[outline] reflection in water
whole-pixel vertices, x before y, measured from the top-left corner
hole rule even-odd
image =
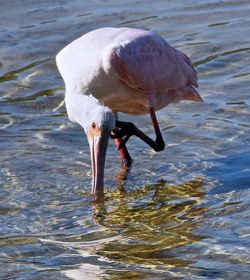
[[[119,170],[116,176],[117,188],[120,192],[125,194],[126,192],[125,186],[124,186],[125,184],[132,167],[132,165],[128,167],[123,165],[123,163]]]
[[[174,186],[167,185],[165,181],[159,181],[155,184],[141,189],[131,191],[126,193],[119,191],[111,194],[108,200],[94,205],[95,209],[95,213],[94,218],[97,224],[106,228],[119,232],[121,239],[112,241],[96,248],[96,254],[106,257],[112,260],[141,264],[149,266],[159,265],[180,267],[191,263],[185,260],[175,258],[169,251],[180,246],[182,246],[199,241],[204,237],[194,234],[194,230],[200,225],[201,216],[208,210],[200,205],[205,194],[202,180],[197,179],[182,185]],[[112,207],[109,203],[115,204]]]
[[[192,260],[188,260],[184,254],[181,258],[175,251],[176,248],[181,248],[186,246],[203,240],[205,236],[195,234],[195,230],[202,224],[204,214],[209,210],[202,205],[204,197],[206,193],[203,187],[203,180],[197,179],[180,185],[168,185],[165,181],[160,180],[155,184],[143,187],[142,189],[135,189],[126,191],[118,189],[114,192],[105,194],[104,198],[100,198],[93,203],[94,214],[93,219],[99,229],[87,234],[77,235],[62,239],[63,243],[72,246],[79,248],[79,253],[83,256],[89,252],[95,256],[99,256],[106,264],[101,263],[97,265],[90,263],[95,277],[102,275],[105,279],[143,279],[146,277],[154,277],[158,275],[164,275],[169,277],[171,269],[183,269],[190,268],[194,269]],[[81,275],[86,275],[86,265],[82,264],[76,269],[70,270],[66,272],[67,276],[73,279],[81,279]],[[85,223],[83,218],[82,224]]]

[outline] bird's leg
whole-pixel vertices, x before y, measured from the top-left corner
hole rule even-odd
[[[133,161],[128,151],[126,145],[125,147],[125,142],[124,144],[121,148],[121,145],[123,140],[122,138],[118,138],[112,137],[112,133],[111,135],[111,138],[113,138],[116,146],[119,151],[120,156],[122,160],[122,163],[125,168],[129,168],[131,165]],[[118,120],[118,115],[116,112],[115,115],[116,120]]]
[[[115,138],[114,141],[117,148],[119,152],[124,167],[130,167],[133,161],[128,151],[126,146],[125,145],[125,144],[121,146],[123,139],[121,138]]]
[[[157,144],[157,148],[160,149],[157,151],[161,151],[164,150],[165,146],[165,143],[162,136],[159,126],[154,109],[151,106],[149,109],[151,118],[154,128],[156,136],[156,138],[155,143]]]
[[[116,128],[113,132],[113,135],[111,135],[111,138],[120,138],[124,136],[126,136],[125,137],[120,144],[118,148],[118,149],[122,149],[128,140],[132,135],[134,135],[138,137],[146,143],[157,152],[161,151],[165,148],[165,144],[156,118],[155,112],[153,108],[150,108],[150,114],[153,124],[156,136],[156,140],[155,141],[153,140],[135,126],[133,123],[129,122],[116,121]]]

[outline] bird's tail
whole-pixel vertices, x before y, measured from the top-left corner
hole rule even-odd
[[[178,89],[178,91],[182,100],[190,100],[198,102],[203,102],[203,100],[199,94],[196,90],[195,88],[194,88],[190,85],[186,85]]]

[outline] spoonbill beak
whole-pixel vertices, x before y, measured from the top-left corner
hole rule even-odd
[[[109,130],[99,128],[94,125],[96,124],[92,124],[92,128],[88,130],[87,137],[90,149],[92,168],[92,194],[94,194],[99,193],[103,191],[104,183],[104,174],[105,162],[106,154],[110,132]]]

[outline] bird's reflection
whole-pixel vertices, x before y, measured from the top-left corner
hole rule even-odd
[[[200,178],[183,184],[177,185],[168,185],[165,181],[160,180],[155,184],[136,189],[128,190],[125,195],[122,183],[118,190],[106,196],[101,200],[96,200],[93,204],[94,214],[93,218],[96,223],[107,230],[111,230],[117,238],[101,245],[96,248],[96,254],[106,257],[110,259],[133,263],[152,265],[187,266],[191,262],[181,258],[177,258],[171,253],[173,249],[192,243],[199,241],[205,237],[193,233],[201,224],[203,215],[207,212],[206,208],[201,205],[205,194],[203,187],[203,182]]]
[[[130,172],[131,168],[131,166],[121,165],[121,166],[118,172],[117,173],[116,178],[117,188],[120,193],[126,193],[126,190],[124,186]]]
[[[119,195],[126,194],[126,190],[125,185],[127,178],[131,169],[131,166],[127,166],[122,164],[119,170],[116,175],[116,179],[117,187],[116,185],[117,191],[121,194]],[[103,192],[99,192],[92,195],[93,199],[93,203],[95,206],[95,212],[94,216],[98,216],[100,214],[98,209],[103,207],[100,206],[104,205],[105,195]]]

